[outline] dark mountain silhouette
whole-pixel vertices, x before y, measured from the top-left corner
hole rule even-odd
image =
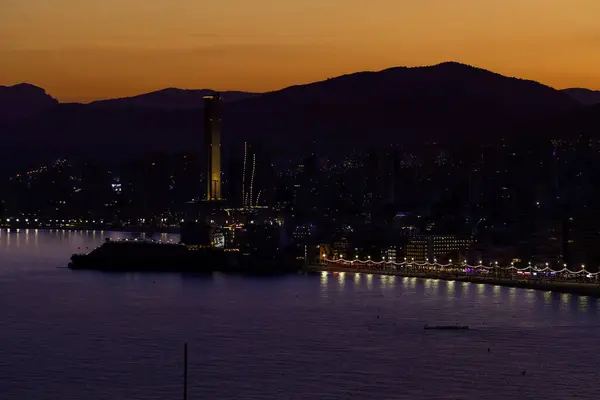
[[[457,63],[444,63],[435,66],[410,68],[393,68],[377,72],[361,72],[306,85],[296,86],[265,94],[253,99],[236,103],[227,108],[224,120],[225,127],[244,120],[244,136],[262,136],[268,131],[270,141],[282,137],[285,141],[295,137],[321,141],[334,141],[333,149],[344,143],[376,145],[383,142],[404,143],[429,139],[454,141],[506,133],[521,123],[578,108],[579,104],[566,94],[533,81],[510,78],[481,69]]]
[[[188,109],[192,109],[202,107],[202,97],[213,94],[215,91],[208,89],[190,90],[171,88],[161,90],[132,97],[104,100],[92,102],[89,106],[109,108],[121,108],[125,107],[132,108],[161,109],[167,110]],[[219,92],[225,103],[237,101],[254,97],[259,94],[234,91]]]
[[[37,115],[57,105],[58,101],[46,93],[44,89],[25,83],[12,86],[0,86],[0,121],[12,121]]]
[[[582,88],[569,88],[562,91],[566,93],[575,99],[579,102],[584,105],[589,105],[600,104],[600,91],[596,91],[588,89]]]
[[[310,84],[296,86],[226,103],[223,112],[223,138],[226,149],[239,144],[244,140],[262,140],[266,148],[281,156],[301,153],[316,146],[320,153],[329,153],[399,143],[409,146],[428,140],[453,142],[481,140],[519,132],[521,126],[542,126],[538,122],[557,115],[570,114],[582,106],[565,93],[532,81],[510,78],[481,69],[455,63],[444,63],[436,66],[411,68],[393,68],[378,72],[361,72]],[[196,109],[174,109],[120,106],[118,101],[110,107],[74,104],[59,105],[40,116],[9,128],[12,145],[24,149],[34,142],[37,147],[36,158],[42,152],[49,157],[78,155],[115,158],[152,151],[201,151],[203,130],[201,101]]]

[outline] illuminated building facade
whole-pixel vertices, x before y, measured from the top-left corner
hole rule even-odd
[[[217,95],[204,97],[204,111],[205,139],[207,155],[207,183],[206,200],[211,201],[217,201],[222,200],[221,183],[221,100],[218,94]]]
[[[407,261],[424,262],[432,262],[436,259],[441,259],[452,253],[464,250],[470,247],[473,242],[471,238],[461,238],[451,235],[419,235],[410,239],[407,245],[405,254]]]
[[[397,252],[395,247],[389,247],[385,249],[384,249],[383,253],[384,257],[384,261],[396,262],[397,260]]]
[[[416,236],[409,241],[406,246],[405,256],[408,261],[425,262],[428,258],[428,253],[429,241],[427,237],[421,236]]]

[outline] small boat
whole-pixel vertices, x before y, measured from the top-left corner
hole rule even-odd
[[[424,329],[429,330],[470,330],[469,326],[454,325],[450,325],[432,326],[426,325],[425,324]]]

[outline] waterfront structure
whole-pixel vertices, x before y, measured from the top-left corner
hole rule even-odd
[[[334,257],[344,258],[344,255],[348,255],[349,246],[349,242],[346,238],[342,238],[339,240],[334,242],[333,245],[333,251]]]
[[[397,261],[397,254],[396,247],[392,246],[392,247],[385,248],[383,252],[384,257],[384,261],[388,261],[393,262]]]
[[[461,238],[451,235],[420,235],[410,239],[406,247],[406,251],[405,255],[408,261],[425,262],[432,261],[436,259],[441,258],[453,253],[465,250],[472,244],[472,238]]]
[[[428,259],[429,239],[425,236],[420,235],[410,239],[406,246],[405,257],[406,255],[407,260],[412,261],[423,262]]]
[[[216,93],[215,95],[204,97],[204,113],[205,135],[205,140],[207,156],[207,182],[206,201],[218,201],[222,200],[221,185],[221,97]]]

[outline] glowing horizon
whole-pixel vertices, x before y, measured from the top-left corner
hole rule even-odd
[[[448,2],[437,0],[372,0],[367,3],[356,0],[305,0],[299,4],[266,0],[222,0],[213,3],[194,0],[104,0],[98,3],[75,0],[0,0],[0,86],[26,82],[39,86],[61,101],[90,101],[98,99],[132,96],[166,88],[232,90],[263,92],[365,70],[380,70],[392,67],[431,65],[446,61],[456,61],[511,76],[538,81],[558,89],[570,87],[600,88],[600,32],[596,21],[600,11],[600,0],[455,0]]]

